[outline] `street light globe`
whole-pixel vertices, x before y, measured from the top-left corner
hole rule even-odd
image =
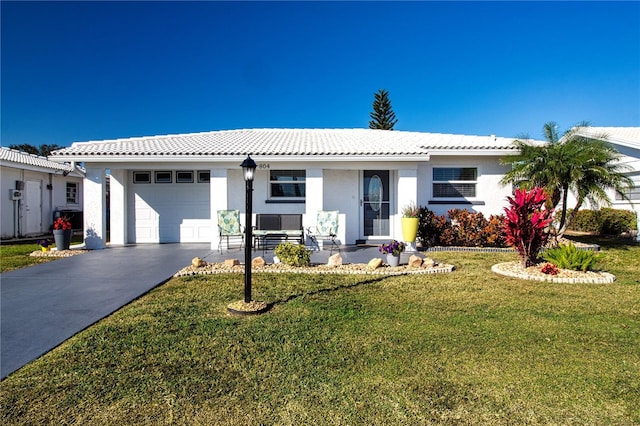
[[[242,167],[245,181],[252,181],[254,177],[254,172],[257,167],[257,165],[255,161],[248,155],[245,160],[244,160],[240,166]]]

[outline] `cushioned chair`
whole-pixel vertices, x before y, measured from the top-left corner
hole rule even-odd
[[[229,248],[230,239],[240,239],[240,248],[242,248],[244,241],[244,233],[243,228],[240,223],[240,214],[239,210],[220,210],[217,212],[218,218],[219,242],[219,250],[222,254],[222,243],[223,239],[226,239],[227,249]]]
[[[340,247],[335,241],[338,230],[338,211],[318,211],[315,229],[311,228],[307,228],[307,232],[313,244],[320,249],[318,242],[319,239],[332,241],[331,242],[330,256],[331,255],[334,247],[340,252]]]

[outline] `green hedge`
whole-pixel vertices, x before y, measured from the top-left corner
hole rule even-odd
[[[568,229],[576,231],[591,232],[603,235],[619,235],[625,232],[636,229],[637,225],[637,220],[635,212],[630,210],[621,210],[609,208],[603,208],[599,210],[580,210],[570,224]]]

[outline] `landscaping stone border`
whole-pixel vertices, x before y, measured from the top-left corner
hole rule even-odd
[[[509,277],[534,281],[557,283],[580,284],[609,284],[614,282],[616,278],[615,275],[605,272],[598,272],[586,271],[588,272],[573,271],[561,269],[559,275],[550,275],[542,273],[534,267],[525,269],[521,265],[519,261],[515,262],[507,262],[495,264],[491,268],[494,273]]]
[[[293,267],[281,264],[268,264],[263,267],[257,268],[252,268],[252,273],[297,273],[320,274],[349,274],[372,275],[397,275],[430,274],[447,273],[452,272],[455,268],[453,265],[443,264],[428,268],[412,268],[406,265],[395,267],[384,266],[379,268],[373,269],[369,268],[366,264],[350,264],[338,266],[319,265],[307,267]],[[219,263],[209,263],[203,266],[197,267],[190,265],[177,272],[173,277],[179,277],[197,275],[207,275],[229,273],[244,273],[244,265],[238,265],[230,266]]]

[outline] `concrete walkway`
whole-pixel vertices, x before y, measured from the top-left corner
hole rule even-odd
[[[179,270],[191,263],[191,259],[197,256],[209,262],[220,262],[232,257],[244,263],[244,249],[225,250],[222,255],[217,251],[212,251],[209,244],[149,244],[117,247],[112,247],[4,273],[0,276],[0,375],[2,379],[31,361],[46,353],[79,332],[168,280]],[[344,263],[365,263],[380,255],[376,247],[361,247],[349,246],[341,249]],[[329,251],[312,252],[311,263],[327,263]],[[273,261],[273,250],[265,251],[259,250],[252,253],[252,258],[262,255],[269,264]]]

